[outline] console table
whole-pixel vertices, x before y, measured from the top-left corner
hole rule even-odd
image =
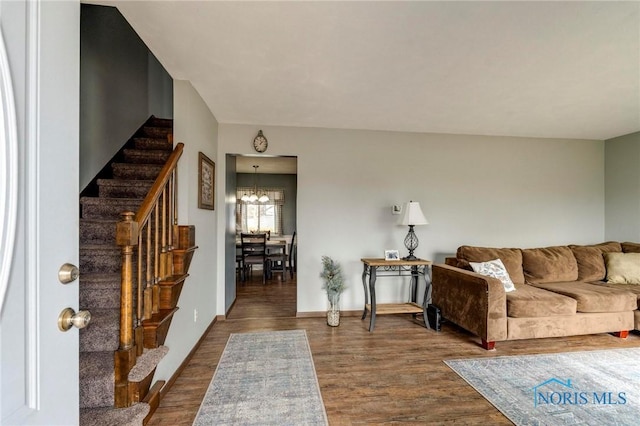
[[[426,310],[428,305],[431,301],[431,281],[429,275],[429,268],[431,261],[421,259],[409,260],[394,260],[388,261],[381,258],[361,258],[364,265],[362,279],[365,296],[365,305],[362,320],[366,318],[368,310],[371,313],[369,331],[374,331],[376,314],[395,314],[399,313],[414,314],[422,313],[425,326],[429,328]],[[376,300],[375,286],[377,277],[390,277],[393,276],[411,276],[410,293],[411,301],[407,303],[390,303],[377,305]],[[419,276],[424,278],[426,286],[422,305],[417,303],[417,292]],[[369,277],[367,286],[367,275]],[[371,299],[369,304],[369,294]]]

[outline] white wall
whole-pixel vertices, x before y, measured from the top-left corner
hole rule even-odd
[[[627,135],[605,141],[606,160],[605,164],[606,186],[605,190],[606,210],[606,220],[605,233],[606,239],[624,241],[640,241],[640,132]]]
[[[297,211],[298,249],[298,312],[325,311],[327,304],[319,276],[321,255],[329,255],[341,263],[346,273],[349,288],[342,299],[341,309],[361,309],[364,302],[361,280],[361,257],[382,257],[384,249],[399,249],[402,255],[407,254],[403,242],[408,228],[395,225],[398,217],[391,215],[391,205],[404,203],[410,200],[419,201],[430,225],[415,227],[420,243],[415,255],[440,262],[462,244],[494,246],[534,247],[558,244],[602,242],[604,235],[604,141],[563,140],[430,134],[219,124],[219,153],[252,154],[252,141],[260,128],[269,139],[269,155],[294,155],[298,157],[298,197]],[[380,286],[378,293],[378,301],[401,301],[406,296],[403,286]],[[218,202],[224,202],[224,194],[218,194]]]
[[[197,342],[216,315],[217,297],[216,278],[217,250],[216,246],[218,235],[217,228],[218,204],[215,211],[198,209],[198,153],[202,152],[216,163],[217,170],[223,161],[217,161],[217,144],[218,124],[214,116],[188,81],[174,81],[174,143],[182,142],[186,145],[178,166],[178,222],[182,225],[195,225],[197,249],[190,266],[189,275],[184,285],[178,305],[180,309],[175,313],[165,344],[171,349],[158,367],[154,380],[168,380],[180,365]],[[216,182],[216,192],[220,192],[220,182]],[[197,321],[194,321],[194,309],[198,312]]]

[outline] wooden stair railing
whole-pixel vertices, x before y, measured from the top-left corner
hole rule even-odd
[[[137,212],[123,212],[123,218],[116,226],[116,244],[121,247],[122,255],[119,347],[115,354],[115,407],[128,407],[140,401],[139,391],[136,385],[129,382],[128,375],[135,364],[138,356],[142,355],[144,346],[144,334],[143,321],[157,317],[160,311],[160,287],[159,282],[173,275],[173,265],[172,254],[179,230],[177,223],[177,163],[183,152],[184,144],[178,142]]]

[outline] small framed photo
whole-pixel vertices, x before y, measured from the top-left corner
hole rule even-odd
[[[215,163],[204,154],[199,151],[198,184],[198,208],[212,210],[214,210],[215,178]]]
[[[399,251],[397,250],[385,250],[385,257],[384,257],[386,261],[391,261],[400,260],[399,253]]]

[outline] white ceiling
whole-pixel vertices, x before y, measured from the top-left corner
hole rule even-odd
[[[308,2],[126,1],[90,1],[97,4],[116,5],[174,79],[190,80],[220,123],[234,123],[490,135],[604,139],[640,131],[640,2],[490,2],[314,1]]]

